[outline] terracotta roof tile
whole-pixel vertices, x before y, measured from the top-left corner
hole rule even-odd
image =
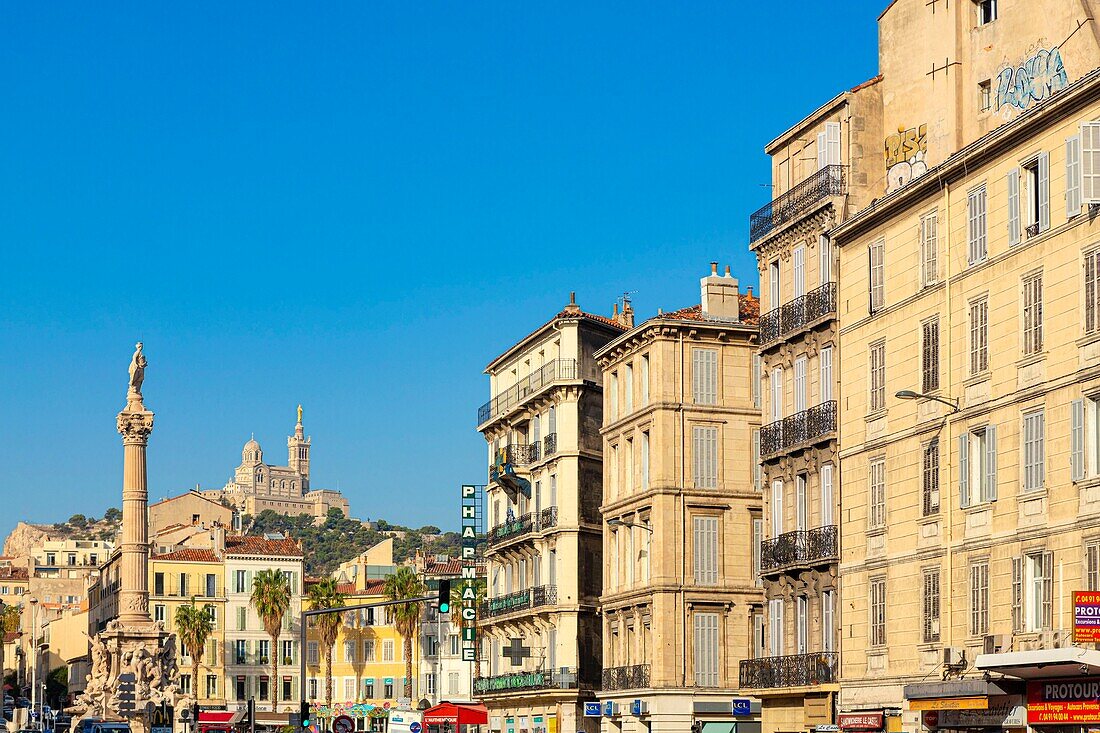
[[[29,573],[27,568],[23,567],[0,567],[0,579],[13,580],[29,580]]]
[[[243,536],[226,538],[226,554],[237,556],[242,555],[268,557],[303,557],[302,551],[293,539],[286,538],[278,540],[271,540],[261,537],[247,535]]]
[[[153,555],[152,559],[157,560],[199,562],[209,562],[213,563],[220,562],[216,554],[212,549],[196,548],[181,548],[171,552]]]
[[[850,91],[854,93],[864,88],[871,86],[880,82],[883,78],[883,74],[879,74],[852,88]]]
[[[452,575],[454,576],[461,575],[464,564],[463,560],[459,558],[450,558],[445,562],[428,561],[425,566],[424,575]],[[475,573],[479,576],[483,576],[486,572],[486,566],[482,563],[477,563]]]
[[[759,299],[752,295],[742,293],[739,297],[739,312],[740,323],[748,325],[759,325]],[[659,316],[663,318],[696,321],[704,321],[701,304],[674,311]]]

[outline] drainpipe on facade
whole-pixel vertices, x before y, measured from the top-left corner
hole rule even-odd
[[[950,184],[944,183],[944,203],[946,239],[944,248],[946,265],[945,278],[948,346],[947,350],[947,395],[955,396],[953,381],[952,356],[953,331],[951,298],[952,282],[951,264],[952,260],[951,197]],[[940,490],[940,509],[946,506],[944,528],[947,552],[946,563],[946,576],[948,592],[946,596],[945,613],[941,618],[941,627],[946,647],[951,647],[953,640],[953,530],[952,503],[950,494]],[[956,413],[949,413],[945,420],[947,468],[947,488],[949,493],[952,484],[951,478],[953,474],[955,447],[951,426]],[[955,398],[957,404],[961,404],[961,396]],[[944,630],[944,617],[948,621]]]
[[[681,687],[686,687],[686,653],[687,647],[686,632],[687,626],[686,595],[684,587],[686,583],[686,499],[685,495],[686,479],[686,461],[685,457],[686,443],[686,420],[684,412],[685,397],[684,354],[683,331],[678,329],[679,357],[679,401],[681,445],[680,450],[680,484],[679,489],[681,517],[681,562],[680,597],[682,621],[681,636]]]

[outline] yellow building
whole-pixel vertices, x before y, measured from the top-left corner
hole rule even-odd
[[[760,483],[753,449],[760,425],[755,359],[759,301],[750,294],[742,295],[728,269],[722,277],[713,262],[711,276],[701,279],[702,304],[655,316],[611,341],[596,353],[604,376],[604,495],[601,509],[604,522],[603,592],[600,601],[603,624],[603,667],[599,701],[612,705],[612,715],[601,718],[604,733],[645,733],[650,730],[689,731],[695,722],[734,725],[730,701],[736,694],[739,661],[752,655],[754,621],[762,612],[763,593],[758,583],[755,544],[762,530]],[[645,710],[632,710],[633,701],[640,700]],[[750,715],[736,718],[742,723],[758,718]]]
[[[154,621],[163,622],[167,629],[175,631],[175,617],[178,607],[192,603],[206,610],[212,620],[213,630],[199,656],[199,683],[192,679],[195,650],[182,648],[179,662],[181,692],[189,695],[197,691],[199,704],[219,707],[225,704],[225,670],[224,663],[226,604],[223,560],[214,549],[180,548],[173,551],[152,555],[150,559],[149,596],[150,611]]]

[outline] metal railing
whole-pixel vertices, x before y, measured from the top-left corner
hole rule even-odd
[[[557,603],[556,586],[552,585],[542,585],[501,596],[490,598],[481,604],[480,617],[493,617],[510,613],[520,610],[526,610]]]
[[[543,457],[549,457],[557,453],[557,437],[556,433],[550,433],[543,440]]]
[[[539,515],[538,527],[539,531],[557,526],[558,520],[558,506],[552,506],[542,509]]]
[[[846,183],[845,166],[835,164],[825,166],[789,190],[750,215],[750,244],[765,236],[778,227],[794,219],[808,207],[831,195],[845,194]]]
[[[766,345],[804,328],[808,325],[824,317],[835,314],[837,299],[837,286],[835,281],[823,284],[800,297],[760,316],[760,344]]]
[[[763,459],[819,439],[836,431],[837,405],[836,400],[831,400],[769,424],[762,427],[760,433],[760,451]]]
[[[744,688],[769,689],[778,688],[812,686],[837,682],[838,676],[838,654],[834,652],[817,652],[807,654],[745,659],[740,662],[739,677],[739,687]]]
[[[774,538],[766,539],[761,542],[760,555],[761,572],[766,573],[838,560],[838,529],[835,524],[812,529],[788,532]]]
[[[583,684],[577,668],[562,667],[551,671],[525,671],[487,677],[474,678],[474,691],[481,694],[504,693],[516,691],[544,689],[577,689]]]
[[[558,510],[556,506],[544,508],[539,512],[530,512],[505,522],[491,529],[487,535],[487,544],[491,547],[538,531],[557,526]]]
[[[478,409],[478,425],[485,423],[491,418],[513,408],[546,386],[556,381],[577,379],[577,364],[575,359],[556,359],[547,363],[513,386],[500,393]]]
[[[650,665],[646,664],[607,668],[602,669],[602,680],[601,689],[606,691],[640,689],[648,687],[650,682]]]

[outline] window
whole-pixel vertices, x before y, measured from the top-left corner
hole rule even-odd
[[[314,666],[318,664],[319,656],[319,649],[318,642],[310,641],[307,644],[307,663]]]
[[[1093,541],[1086,543],[1085,561],[1086,563],[1085,569],[1086,589],[1092,591],[1100,590],[1100,541]]]
[[[765,656],[767,647],[766,644],[766,623],[764,614],[762,611],[754,609],[751,614],[752,632],[752,648],[751,650],[753,658],[761,658]]]
[[[968,193],[968,261],[971,265],[979,263],[985,260],[987,255],[986,194],[986,189],[984,185]]]
[[[981,112],[989,112],[992,108],[992,97],[991,80],[987,79],[979,83],[978,87],[979,101],[979,107]]]
[[[633,364],[628,362],[625,366],[624,382],[624,414],[630,414],[633,410],[633,393],[634,383]]]
[[[392,678],[386,678],[384,685],[384,694],[385,698],[390,699],[394,698],[394,686]]]
[[[457,634],[450,634],[448,638],[449,640],[449,654],[452,656],[457,656],[459,653],[459,638]]]
[[[154,574],[154,589],[153,594],[157,596],[165,596],[164,583],[164,573],[158,572]]]
[[[834,514],[833,464],[827,463],[821,466],[819,478],[821,485],[821,525],[824,527],[834,525]]]
[[[760,429],[753,429],[752,433],[753,443],[753,472],[754,490],[758,492],[762,490],[762,484],[763,474],[761,462],[760,443]]]
[[[247,690],[247,680],[243,675],[238,675],[235,680],[235,699],[238,701],[242,701],[246,699],[248,695]]]
[[[997,495],[997,465],[996,426],[989,425],[959,436],[960,494],[960,506],[964,508],[982,502],[996,501]]]
[[[1100,283],[1100,249],[1084,255],[1084,313],[1085,333],[1090,334],[1100,331]],[[1097,186],[1100,188],[1100,181]]]
[[[1025,492],[1043,488],[1045,477],[1045,417],[1043,409],[1032,412],[1023,415],[1023,442],[1022,487]]]
[[[868,529],[880,529],[886,527],[886,512],[885,459],[881,457],[870,461]]]
[[[940,638],[940,571],[938,567],[924,569],[923,580],[922,617],[923,639],[924,643],[938,642]]]
[[[185,673],[179,675],[179,680],[180,692],[185,695],[191,695],[191,675]]]
[[[873,412],[885,409],[885,341],[879,341],[870,345],[869,350],[869,403],[870,411]]]
[[[927,394],[939,390],[939,326],[938,319],[933,319],[922,323],[922,391]]]
[[[784,602],[782,598],[769,599],[768,614],[768,624],[769,652],[770,656],[782,656],[784,652],[783,638],[785,625],[784,622]]]
[[[204,608],[213,628],[216,629],[217,627],[217,607],[211,604],[206,604]]]
[[[921,285],[925,287],[935,284],[938,279],[938,263],[937,212],[933,211],[920,217],[920,265]]]
[[[694,480],[696,488],[718,488],[717,427],[693,426],[692,430],[693,440],[693,454]]]
[[[1065,146],[1066,162],[1065,174],[1066,188],[1066,213],[1067,219],[1075,217],[1080,213],[1081,205],[1081,139],[1079,135],[1067,138]]]
[[[940,509],[939,464],[939,445],[938,438],[933,438],[930,442],[924,445],[922,451],[922,516],[930,516],[938,513]]]
[[[829,652],[835,651],[835,590],[827,590],[822,593],[822,615],[821,619],[822,631],[822,651]]]
[[[263,675],[258,678],[258,693],[257,697],[261,700],[269,700],[269,678]]]
[[[242,631],[247,629],[247,608],[242,606],[237,608],[237,630]]]
[[[217,595],[216,582],[216,574],[206,574],[205,579],[205,597],[214,597]]]
[[[284,640],[281,642],[282,648],[281,660],[283,664],[293,664],[293,641]]]
[[[778,308],[782,303],[780,277],[780,264],[779,260],[774,260],[769,267],[769,291],[770,307],[773,309]],[[1099,131],[1097,136],[1098,144],[1100,148],[1100,133]]]
[[[434,695],[436,691],[435,677],[435,673],[426,673],[425,675],[426,695]]]
[[[1100,475],[1100,396],[1091,396],[1086,398],[1072,401],[1071,406],[1071,470],[1072,480],[1079,481],[1087,477],[1095,477]]]
[[[873,646],[878,646],[886,644],[886,622],[885,618],[886,600],[886,578],[872,578],[869,583],[870,597],[870,628],[869,643]]]
[[[761,406],[762,361],[759,354],[753,354],[752,361],[752,381],[751,388],[753,404],[758,410]]]
[[[288,677],[284,677],[282,681],[282,687],[281,700],[289,700],[293,697],[292,680]]]
[[[640,365],[640,401],[643,406],[649,403],[650,382],[649,359],[649,355],[642,355]],[[551,432],[555,432],[555,425],[551,421]],[[551,416],[555,408],[551,407]]]
[[[971,636],[977,636],[987,634],[989,626],[989,566],[987,561],[970,565],[970,611],[969,632]]]
[[[771,418],[773,422],[783,418],[783,394],[784,386],[783,371],[782,367],[777,367],[772,370],[770,378],[771,404]]]
[[[1052,628],[1053,592],[1053,552],[1044,551],[1029,554],[1013,559],[1013,631],[1037,631]]]
[[[376,660],[375,651],[375,640],[369,639],[364,641],[363,661],[368,662],[372,662]]]
[[[166,609],[165,605],[161,604],[154,604],[154,620],[157,621],[162,621],[162,622],[166,620]]]
[[[448,672],[448,686],[447,691],[449,695],[455,695],[460,693],[460,674],[457,672]]]
[[[805,474],[798,474],[795,479],[796,493],[795,499],[796,519],[796,531],[803,531],[807,529],[808,515],[807,478]]]
[[[246,592],[246,571],[242,570],[237,570],[235,573],[235,587],[234,585],[235,592],[240,593]]]
[[[716,585],[718,581],[718,519],[714,517],[698,517],[693,518],[693,554],[694,582],[699,585]]]
[[[793,290],[792,295],[793,300],[799,298],[805,295],[805,247],[798,246],[793,249],[792,256],[792,286]]]
[[[977,16],[977,25],[982,26],[986,25],[997,19],[997,0],[976,0]]]
[[[794,366],[794,412],[798,413],[807,409],[807,367],[808,361],[806,356],[801,356],[795,359]]]
[[[808,650],[808,604],[806,596],[798,596],[796,599],[796,642],[797,654],[805,654]]]
[[[635,486],[636,479],[635,466],[635,452],[633,439],[627,438],[625,448],[626,468],[624,479],[624,487],[627,493],[633,493]]]
[[[375,682],[373,678],[366,678],[364,681],[364,697],[369,700],[370,699],[374,699],[375,695]]]
[[[826,346],[821,348],[819,355],[819,388],[821,397],[820,402],[825,403],[833,400],[833,346]]]
[[[970,374],[976,375],[988,370],[988,300],[983,298],[970,303]]]
[[[383,661],[394,661],[394,640],[383,640]]]
[[[318,695],[318,680],[315,678],[310,678],[308,682],[309,694],[310,699],[316,699]]]
[[[692,348],[693,388],[693,400],[695,404],[701,404],[712,405],[717,403],[717,366],[718,352],[714,349]]]
[[[718,613],[695,613],[693,616],[694,632],[695,685],[701,687],[718,687],[718,662],[719,648]]]
[[[871,314],[879,312],[884,306],[884,240],[881,239],[869,246],[869,270],[870,274],[869,287],[869,310]]]
[[[617,372],[612,372],[610,376],[609,395],[609,417],[613,420],[617,419],[618,415],[618,376]]]
[[[211,698],[216,698],[218,693],[217,682],[217,675],[207,675],[206,680],[206,697]]]
[[[180,596],[185,597],[189,596],[188,581],[188,576],[182,572],[179,576],[179,584]]]
[[[641,490],[647,490],[649,486],[650,452],[650,435],[648,431],[643,431],[641,438]]]
[[[764,536],[764,526],[763,519],[758,516],[752,516],[752,554],[754,583],[758,587],[762,587],[761,570],[761,546]]]
[[[1043,348],[1043,283],[1041,273],[1029,277],[1024,280],[1022,285],[1023,349],[1025,355],[1039,354]]]
[[[235,664],[241,665],[247,663],[247,645],[246,640],[241,640],[239,639],[234,641],[234,650]]]
[[[771,505],[770,507],[771,513],[772,537],[779,537],[783,532],[784,527],[783,508],[783,481],[780,479],[774,479],[772,483]]]
[[[1030,238],[1050,228],[1049,193],[1049,154],[1043,151],[1034,159],[1021,166],[1020,170],[1009,173],[1009,195],[1010,243],[1017,243],[1019,239],[1019,217],[1023,216],[1025,235]],[[1016,238],[1012,238],[1015,223]],[[1021,194],[1026,196],[1023,202]],[[1023,191],[1019,190],[1022,182]],[[1013,186],[1015,180],[1015,191]]]
[[[841,163],[841,151],[840,124],[836,122],[826,122],[824,131],[818,133],[817,140],[818,169],[823,168],[827,165],[837,165]]]
[[[1081,191],[1082,203],[1091,205],[1100,202],[1100,122],[1082,122],[1080,128],[1080,139]]]
[[[819,253],[820,259],[819,264],[820,284],[824,285],[831,282],[832,254],[831,242],[827,235],[819,235]]]
[[[344,640],[344,661],[352,663],[356,662],[356,649],[357,645],[354,640]],[[429,637],[430,641],[433,637]]]

